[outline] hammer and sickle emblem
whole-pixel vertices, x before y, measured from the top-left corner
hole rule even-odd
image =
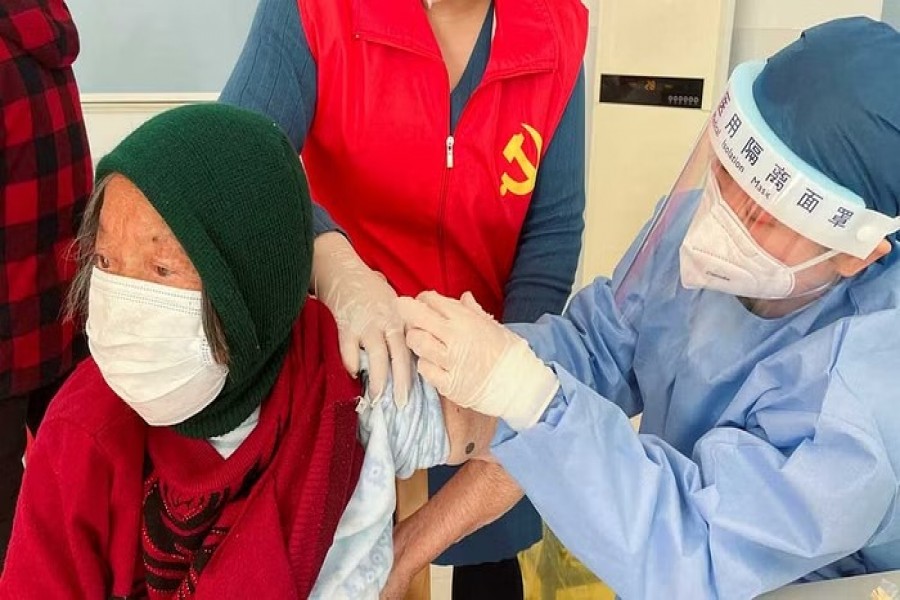
[[[500,192],[504,197],[508,192],[517,195],[526,195],[532,192],[535,186],[537,171],[537,165],[542,149],[542,137],[537,131],[526,123],[521,123],[524,129],[532,139],[536,148],[536,155],[534,163],[530,160],[523,150],[523,143],[525,138],[523,133],[516,133],[511,137],[503,151],[504,158],[510,163],[517,163],[525,176],[525,181],[520,181],[515,179],[506,172],[502,173]]]

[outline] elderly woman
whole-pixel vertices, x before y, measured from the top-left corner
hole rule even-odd
[[[488,439],[468,426],[465,415],[453,408],[445,428],[440,401],[432,390],[415,385],[406,404],[398,408],[387,393],[378,403],[369,402],[359,382],[349,376],[342,365],[334,319],[318,300],[307,298],[312,248],[311,208],[301,163],[280,128],[262,116],[222,105],[201,105],[172,110],[147,122],[100,162],[97,172],[98,189],[88,207],[80,237],[81,269],[72,292],[72,309],[85,315],[92,358],[81,364],[54,400],[28,462],[0,596],[15,598],[361,598],[376,597],[390,570],[394,477],[436,464],[458,462],[484,447]]]

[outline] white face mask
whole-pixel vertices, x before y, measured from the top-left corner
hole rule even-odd
[[[180,423],[200,412],[216,398],[225,384],[228,369],[214,361],[202,324],[201,293],[108,274],[94,267],[90,284],[88,315],[86,329],[91,353],[108,385],[151,426],[166,426]]]
[[[788,267],[765,251],[754,239],[722,197],[717,181],[713,173],[708,173],[706,185],[698,207],[680,248],[680,270],[682,285],[686,288],[702,288],[719,291],[741,297],[759,299],[781,299],[794,296],[797,273],[829,259],[838,253],[833,250],[793,267]],[[820,290],[830,284],[831,280],[813,290],[804,291],[804,295]]]

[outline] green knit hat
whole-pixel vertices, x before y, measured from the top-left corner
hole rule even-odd
[[[291,330],[307,297],[312,259],[312,215],[307,183],[297,154],[276,123],[255,113],[218,103],[179,107],[156,116],[138,128],[98,163],[96,181],[118,172],[139,188],[172,230],[200,275],[205,291],[223,324],[230,356],[228,380],[218,397],[202,412],[175,427],[183,435],[206,438],[230,432],[246,419],[269,393],[285,359]]]

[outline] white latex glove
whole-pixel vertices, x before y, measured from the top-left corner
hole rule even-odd
[[[385,389],[389,371],[393,373],[394,401],[400,407],[405,406],[413,375],[411,354],[406,345],[402,320],[397,310],[397,295],[381,274],[371,269],[361,260],[345,237],[338,233],[325,233],[315,239],[312,276],[314,294],[330,309],[337,323],[342,360],[349,373],[355,377],[359,373],[361,348],[367,352],[369,364],[368,373],[369,393],[371,398],[378,399]]]
[[[419,356],[418,371],[443,396],[454,403],[487,415],[501,418],[514,429],[519,430],[534,426],[560,387],[556,374],[536,356],[526,341],[499,324],[481,308],[470,293],[465,293],[460,300],[450,299],[433,292],[423,292],[417,299],[403,298],[399,299],[400,309],[407,326],[407,342],[411,350]]]

